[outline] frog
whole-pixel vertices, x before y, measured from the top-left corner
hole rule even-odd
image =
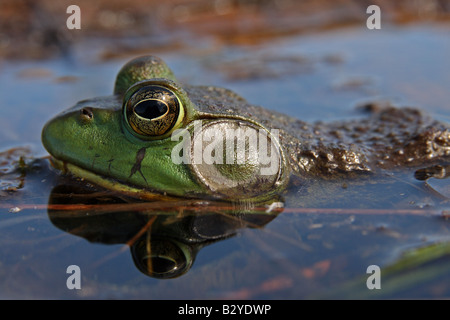
[[[450,158],[450,132],[448,123],[435,120],[417,108],[370,104],[361,109],[361,117],[348,120],[310,123],[273,110],[278,106],[266,108],[252,104],[236,93],[226,88],[204,85],[181,84],[166,63],[158,57],[149,55],[135,58],[124,65],[117,74],[112,95],[82,100],[47,122],[42,131],[42,143],[49,153],[52,166],[62,172],[91,182],[102,187],[127,194],[140,199],[209,198],[224,200],[263,200],[281,193],[294,183],[298,186],[314,179],[333,180],[363,175],[375,175],[382,172],[404,168],[416,168],[447,163]],[[196,158],[199,153],[209,153],[209,158]]]

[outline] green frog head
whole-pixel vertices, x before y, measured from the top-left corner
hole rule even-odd
[[[165,197],[210,197],[224,199],[260,199],[273,196],[286,186],[288,175],[284,152],[279,143],[276,130],[270,130],[248,115],[243,115],[236,111],[246,106],[246,101],[229,90],[207,86],[181,86],[172,72],[162,60],[151,55],[132,60],[123,67],[117,76],[113,95],[80,101],[76,105],[60,114],[46,124],[42,132],[42,142],[51,155],[53,167],[108,188],[145,199]]]

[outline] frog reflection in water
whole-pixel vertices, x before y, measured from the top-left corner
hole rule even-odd
[[[103,195],[94,188],[90,188],[82,184],[71,183],[56,185],[50,194],[48,214],[50,221],[59,228],[74,235],[82,237],[91,242],[106,244],[125,244],[130,247],[130,251],[136,267],[143,273],[151,277],[162,279],[170,279],[178,277],[189,271],[193,264],[197,254],[203,247],[234,236],[241,228],[261,228],[274,219],[280,211],[276,210],[269,212],[236,206],[232,207],[222,207],[219,213],[212,213],[213,208],[200,212],[192,205],[196,209],[184,209],[180,215],[180,202],[170,201],[168,206],[161,208],[161,202],[154,202],[156,206],[150,207],[147,202],[133,210],[131,205],[125,198],[113,197],[108,193]],[[73,210],[69,211],[54,209],[55,205],[72,205],[79,206],[81,202],[89,209]]]
[[[386,169],[435,165],[449,160],[450,150],[450,133],[448,125],[429,118],[416,109],[387,107],[379,109],[369,107],[367,118],[342,122],[309,124],[282,114],[249,104],[242,98],[229,90],[208,86],[180,85],[171,71],[162,60],[152,56],[136,58],[126,64],[118,74],[112,96],[83,100],[47,123],[42,132],[43,144],[52,156],[52,164],[57,168],[105,187],[146,199],[165,196],[198,198],[241,199],[245,198],[256,199],[268,198],[284,190],[290,180],[295,180],[297,185],[316,178],[332,179],[351,176],[360,173],[376,173]],[[196,120],[202,120],[202,129],[221,133],[238,128],[256,132],[265,132],[277,168],[269,174],[261,174],[264,164],[258,163],[258,154],[246,144],[247,151],[240,164],[197,163],[192,161],[185,163],[175,163],[172,158],[172,150],[180,143],[170,137],[178,129],[186,129],[195,139],[194,128]],[[195,155],[184,148],[182,156],[192,159]],[[280,130],[277,138],[272,135],[272,129]]]

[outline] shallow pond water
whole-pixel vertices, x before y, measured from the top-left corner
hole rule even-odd
[[[82,183],[58,176],[48,165],[47,160],[32,160],[48,155],[40,143],[40,133],[44,123],[57,113],[85,98],[110,95],[117,71],[130,56],[105,61],[97,60],[95,53],[38,62],[1,62],[0,67],[0,150],[28,146],[23,152],[30,168],[2,179],[19,188],[16,192],[3,192],[0,196],[0,298],[135,298],[156,299],[255,298],[272,299],[381,297],[386,298],[440,298],[450,296],[449,248],[450,233],[448,221],[443,216],[449,207],[448,181],[423,183],[414,179],[414,171],[406,171],[373,180],[363,178],[349,182],[313,183],[305,188],[291,189],[284,197],[284,208],[254,208],[245,204],[236,204],[223,208],[222,204],[184,201],[172,203],[157,202],[142,208],[110,193],[92,201],[86,194],[94,191]],[[291,36],[256,45],[218,47],[206,40],[199,40],[193,48],[158,53],[183,83],[224,86],[237,92],[250,102],[308,121],[328,121],[357,117],[356,105],[370,101],[389,101],[397,105],[410,105],[419,107],[442,121],[450,121],[449,25],[428,24],[385,28],[375,31],[354,27],[313,34]],[[387,272],[382,278],[382,290],[367,290],[367,267],[376,264]],[[431,256],[436,252],[437,258],[409,264],[400,259],[405,253],[418,248],[428,248]],[[66,285],[69,265],[78,265],[81,271],[81,290],[69,290]],[[151,268],[145,256],[162,248],[171,252],[173,259],[153,260]],[[171,279],[161,279],[162,271],[178,263],[183,272]],[[396,269],[396,263],[404,266]]]

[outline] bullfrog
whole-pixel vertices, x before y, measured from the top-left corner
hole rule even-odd
[[[270,106],[271,110],[250,104],[242,97],[228,89],[210,86],[181,85],[165,62],[154,56],[137,57],[125,64],[116,77],[113,95],[83,100],[49,121],[43,128],[42,141],[51,156],[51,163],[55,168],[107,188],[120,191],[142,199],[181,197],[227,199],[263,199],[282,192],[293,181],[298,185],[313,179],[336,179],[358,175],[369,175],[405,167],[414,168],[443,163],[450,159],[450,132],[448,124],[434,120],[416,108],[367,105],[358,119],[328,123],[308,123],[272,110],[278,106]]]

